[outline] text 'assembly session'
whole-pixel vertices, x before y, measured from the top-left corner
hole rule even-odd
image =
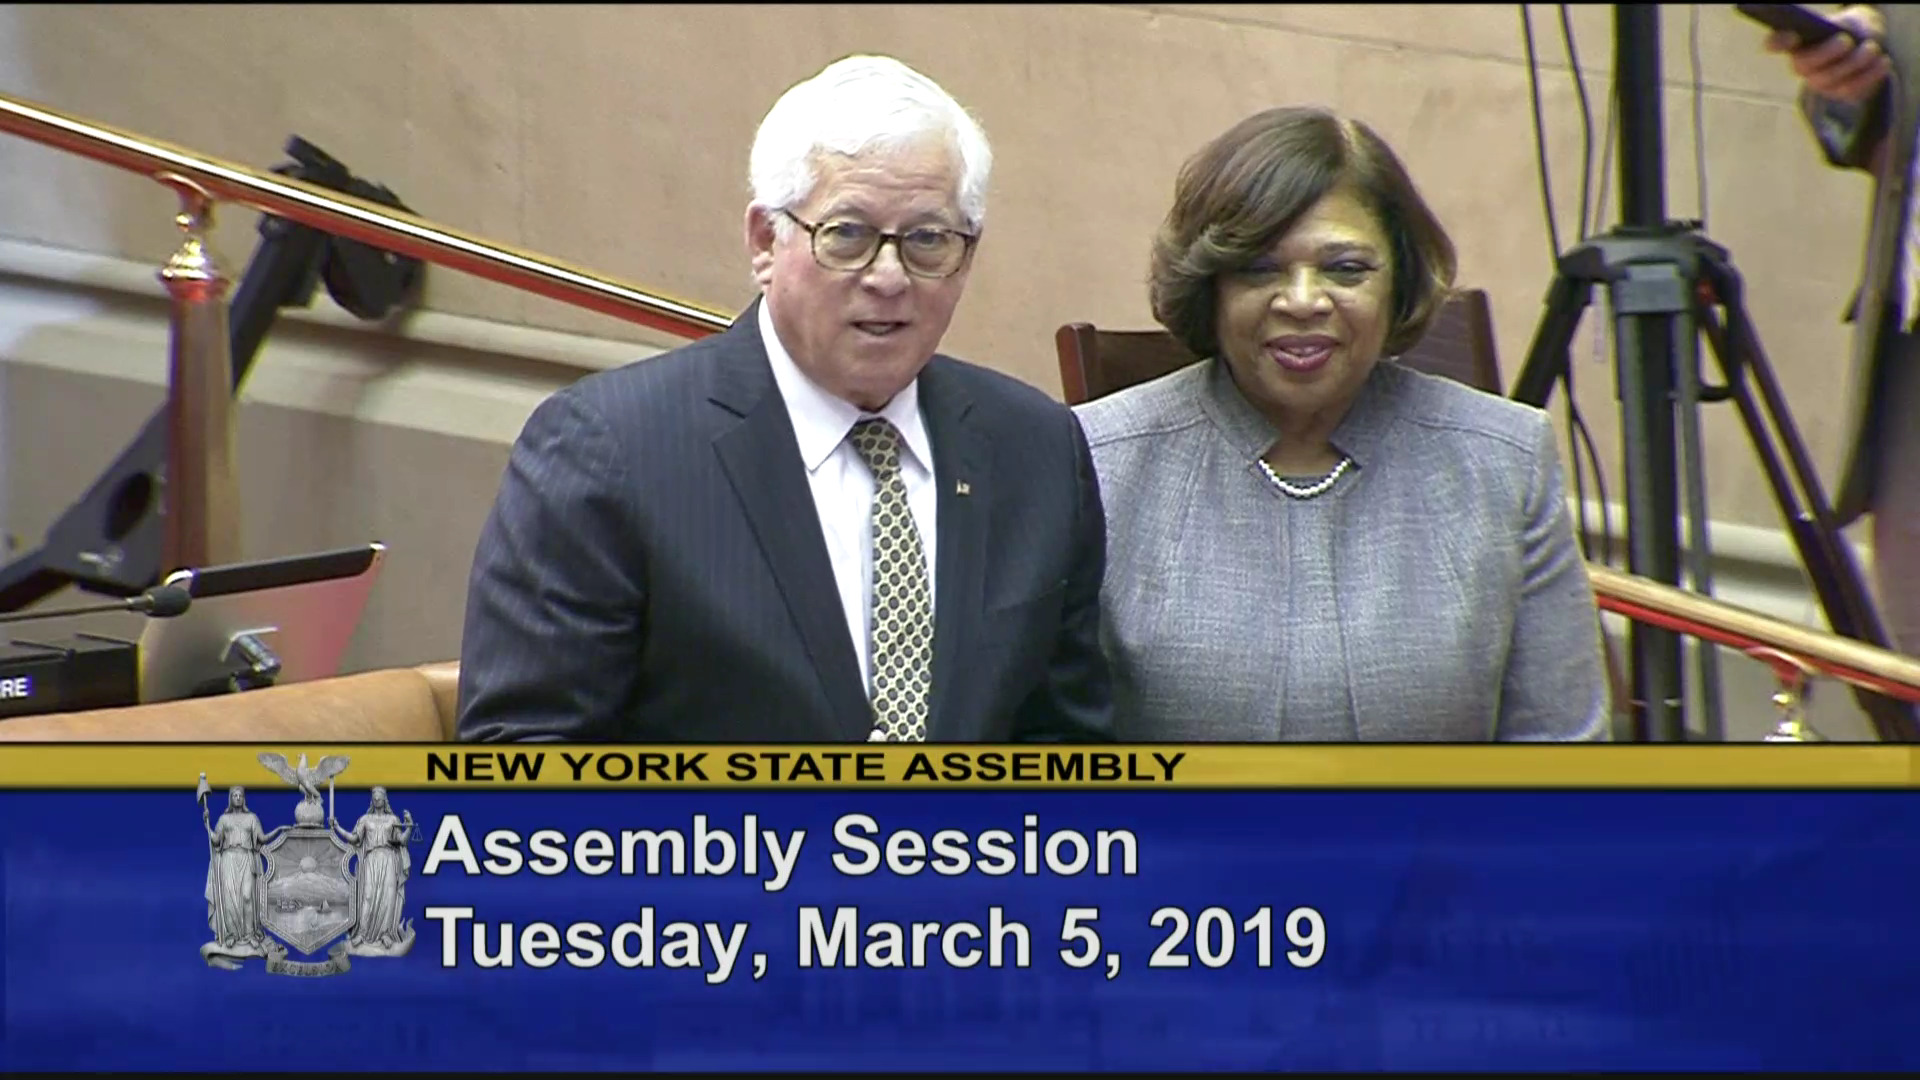
[[[1185,752],[1150,751],[1040,750],[960,750],[903,752],[875,749],[680,751],[479,749],[431,751],[425,757],[427,783],[586,785],[627,784],[650,785],[907,784],[1104,783],[1149,785],[1174,783]]]
[[[510,876],[525,872],[551,877],[574,871],[591,876],[743,876],[760,880],[766,892],[781,892],[789,884],[808,836],[807,830],[763,827],[757,814],[744,814],[737,830],[714,826],[706,814],[693,815],[690,829],[584,830],[570,837],[560,830],[540,829],[525,835],[510,829],[491,829],[475,844],[459,814],[443,816],[421,871],[425,876],[458,872],[473,876]],[[865,876],[884,870],[895,876],[984,874],[988,875],[1133,876],[1138,873],[1138,840],[1130,829],[1098,830],[1091,836],[1070,828],[1041,833],[1037,814],[1025,814],[1019,830],[989,829],[973,834],[951,828],[925,835],[908,829],[883,832],[877,819],[861,812],[839,816],[831,831],[835,846],[829,862],[840,875]]]

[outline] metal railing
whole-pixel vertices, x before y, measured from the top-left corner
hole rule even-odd
[[[192,198],[242,205],[338,236],[649,327],[691,340],[724,330],[732,322],[728,316],[559,261],[501,245],[412,215],[298,180],[223,161],[0,94],[0,131],[146,176],[178,188],[184,180]]]
[[[293,179],[212,158],[0,94],[0,131],[149,177],[173,189],[180,197],[183,244],[160,275],[174,301],[172,366],[168,395],[170,450],[164,503],[168,517],[166,566],[198,565],[237,551],[237,520],[231,468],[230,368],[224,311],[226,280],[205,248],[205,232],[216,202],[241,205],[334,235],[692,340],[726,329],[729,317],[533,253],[513,249],[396,210]],[[1771,665],[1783,684],[1776,701],[1789,711],[1808,677],[1829,677],[1910,702],[1920,702],[1920,660],[1734,606],[1597,564],[1588,564],[1600,609],[1743,651]]]
[[[1811,678],[1828,677],[1910,703],[1920,703],[1920,660],[1838,635],[1783,620],[1594,563],[1587,564],[1600,609],[1738,650],[1770,666],[1781,686],[1774,699],[1784,715],[1775,736],[1782,741],[1818,741],[1801,714],[1802,699]]]
[[[230,348],[226,307],[231,280],[206,243],[216,204],[224,202],[244,206],[328,233],[689,339],[723,331],[731,321],[723,315],[557,261],[510,248],[320,186],[212,158],[13,97],[0,95],[0,131],[151,178],[173,190],[179,198],[182,244],[159,274],[172,301],[172,335],[167,403],[168,453],[162,484],[162,566],[179,567],[231,562],[239,557],[240,518],[234,466]]]

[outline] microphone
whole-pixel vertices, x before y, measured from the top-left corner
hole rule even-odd
[[[185,613],[191,605],[192,595],[189,589],[182,585],[160,585],[148,590],[131,602],[130,610],[143,611],[151,618],[172,618]]]
[[[99,613],[142,613],[154,618],[171,618],[186,613],[192,602],[191,592],[186,586],[163,584],[146,590],[140,595],[112,602],[64,609],[12,613],[0,615],[0,624],[42,620]]]

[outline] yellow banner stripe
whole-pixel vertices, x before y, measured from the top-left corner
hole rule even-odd
[[[1920,782],[1920,748],[1878,745],[1327,746],[1229,745],[1074,747],[1002,746],[573,746],[353,745],[15,744],[0,750],[0,789],[195,789],[202,772],[212,787],[284,788],[285,783],[258,760],[264,751],[317,765],[324,756],[345,755],[351,764],[333,780],[339,788],[478,789],[1005,789],[1332,788],[1904,788]]]

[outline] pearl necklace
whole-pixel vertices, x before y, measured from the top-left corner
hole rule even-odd
[[[1283,493],[1295,499],[1302,500],[1310,499],[1325,493],[1336,483],[1352,463],[1352,458],[1343,456],[1337,465],[1319,481],[1304,487],[1294,485],[1277,475],[1264,459],[1259,459],[1259,465],[1270,481]]]

